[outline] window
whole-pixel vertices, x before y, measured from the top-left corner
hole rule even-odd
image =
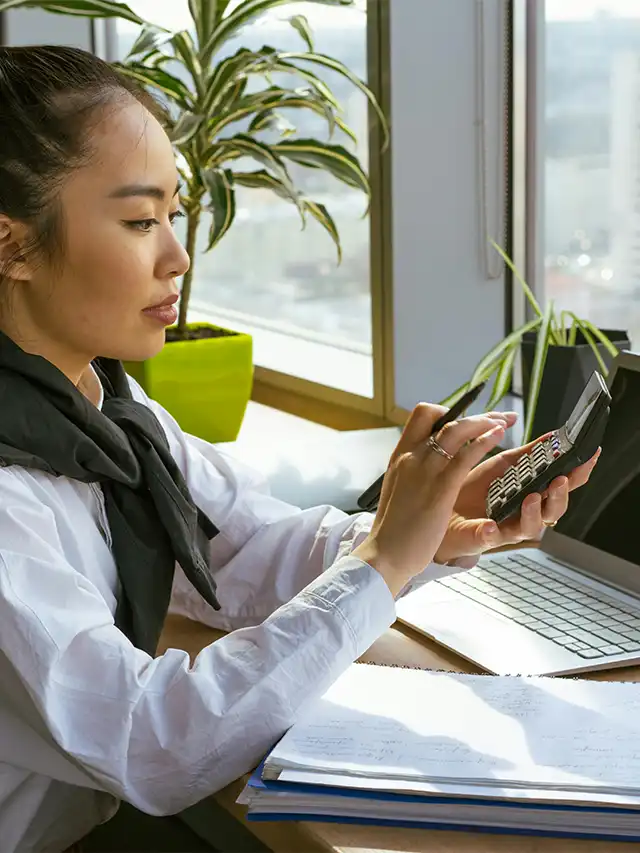
[[[640,226],[640,6],[639,0],[546,0],[545,27],[544,192],[544,236],[545,293],[560,308],[569,309],[607,329],[628,329],[634,346],[640,345],[640,256],[637,249]]]
[[[373,398],[372,317],[369,258],[370,239],[365,197],[321,171],[291,168],[296,181],[312,198],[325,204],[335,218],[342,239],[344,258],[338,267],[333,242],[314,219],[302,233],[297,209],[270,193],[246,189],[237,191],[237,217],[232,229],[216,249],[205,255],[198,252],[190,319],[206,319],[250,332],[253,336],[256,364],[365,397]],[[361,0],[357,9],[344,9],[303,2],[282,6],[245,30],[236,42],[225,47],[229,53],[244,45],[254,49],[268,43],[287,49],[303,49],[300,37],[286,20],[295,14],[305,14],[314,32],[316,51],[334,56],[365,80],[367,75],[367,31],[366,0]],[[341,77],[328,70],[323,74],[345,109],[344,118],[359,138],[357,153],[366,168],[368,157],[368,115],[366,99]],[[134,0],[130,6],[151,19],[176,29],[189,23],[186,1],[159,5],[156,0]],[[319,117],[301,110],[287,117],[294,121],[301,135],[327,139],[326,123]],[[117,54],[124,57],[136,35],[136,26],[117,20]],[[333,140],[354,150],[352,143],[338,132]],[[201,248],[207,234],[203,228]]]

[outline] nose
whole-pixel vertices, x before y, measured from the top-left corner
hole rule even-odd
[[[191,264],[189,255],[173,230],[169,231],[169,242],[166,247],[163,259],[163,273],[162,278],[166,277],[175,278],[182,276],[187,272]]]

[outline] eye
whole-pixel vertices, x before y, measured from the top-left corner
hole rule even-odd
[[[150,232],[154,226],[159,224],[158,220],[154,218],[147,219],[126,221],[123,223],[130,229],[146,233]]]
[[[185,218],[186,214],[181,210],[179,209],[169,214],[169,218],[172,225],[180,218]]]

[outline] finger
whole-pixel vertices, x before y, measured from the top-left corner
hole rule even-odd
[[[601,453],[601,448],[599,448],[592,458],[582,465],[575,469],[569,476],[569,491],[572,491],[586,484],[600,457]]]
[[[498,445],[504,436],[505,430],[501,424],[494,425],[485,432],[470,442],[454,456],[455,457],[447,467],[446,474],[452,481],[456,488],[460,488],[464,480],[469,473],[484,457],[491,450]]]
[[[502,453],[501,457],[506,463],[506,467],[516,464],[519,459],[526,454],[530,453],[536,445],[548,438],[552,433],[550,432],[539,437],[525,445],[508,450]]]
[[[394,458],[411,451],[416,447],[422,444],[428,439],[437,420],[447,412],[446,408],[441,406],[422,402],[418,404],[411,413],[404,427],[403,431],[393,455]]]
[[[541,494],[535,493],[526,497],[522,504],[519,519],[518,541],[533,540],[540,537],[544,529],[544,522],[542,512],[543,503]]]
[[[569,480],[565,477],[560,477],[553,481],[550,485],[545,499],[542,506],[542,519],[545,524],[549,525],[553,525],[564,515],[568,508],[569,500]]]
[[[447,423],[434,438],[443,450],[451,456],[455,456],[468,442],[472,442],[485,433],[493,429],[500,429],[504,436],[505,421],[492,419],[486,415],[476,415]],[[427,442],[424,446],[428,454],[433,454],[433,448]]]

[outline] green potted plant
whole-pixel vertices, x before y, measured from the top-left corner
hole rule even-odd
[[[588,320],[580,319],[571,311],[556,312],[551,299],[543,310],[531,289],[504,250],[492,241],[492,245],[501,256],[522,288],[534,317],[504,338],[481,359],[469,380],[443,401],[443,405],[451,406],[471,387],[482,381],[494,379],[486,410],[493,409],[510,390],[517,363],[517,354],[521,353],[523,395],[525,402],[524,442],[554,429],[566,421],[582,389],[593,371],[597,368],[605,378],[613,360],[621,350],[628,349],[630,345],[628,334],[622,331],[600,329]]]
[[[243,0],[235,5],[226,0],[188,0],[193,26],[175,33],[143,19],[124,3],[101,0],[0,0],[0,12],[17,8],[39,8],[53,13],[94,17],[119,17],[140,25],[140,33],[125,60],[113,64],[160,98],[166,107],[168,132],[175,148],[183,186],[181,199],[186,218],[186,247],[193,263],[182,281],[178,323],[167,331],[168,346],[156,357],[140,364],[127,364],[127,370],[139,380],[150,395],[169,410],[185,430],[211,441],[230,441],[237,436],[251,391],[253,371],[251,337],[208,323],[189,323],[187,317],[196,262],[196,236],[205,215],[210,221],[206,251],[210,251],[226,236],[235,219],[235,187],[267,189],[296,206],[303,228],[309,216],[318,221],[336,245],[339,264],[342,252],[339,232],[328,209],[299,191],[291,176],[288,163],[326,171],[345,184],[370,196],[369,178],[358,159],[345,146],[331,141],[336,131],[355,142],[357,138],[341,116],[342,110],[332,91],[316,70],[326,69],[345,78],[366,96],[382,124],[386,143],[388,131],[385,118],[371,90],[339,60],[314,51],[313,34],[305,17],[297,14],[288,20],[305,44],[301,51],[285,51],[266,45],[256,51],[242,48],[229,56],[223,49],[241,30],[266,13],[295,0]],[[290,122],[282,123],[279,110],[309,110],[327,120],[330,142],[300,137]],[[309,0],[318,4],[343,7],[353,6],[356,0]],[[253,160],[254,170],[242,165],[248,160]],[[288,83],[274,82],[274,77],[287,79]]]

